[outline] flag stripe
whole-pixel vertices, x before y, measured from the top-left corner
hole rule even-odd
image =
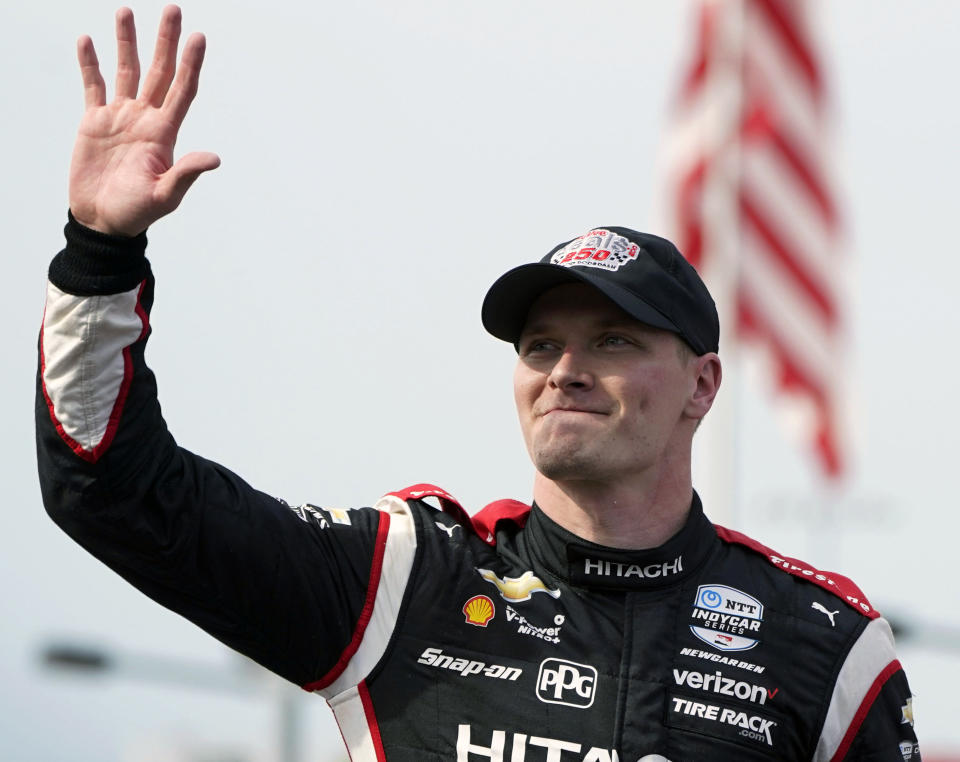
[[[771,354],[779,370],[776,383],[783,391],[804,394],[814,403],[816,415],[811,427],[811,437],[814,451],[825,474],[834,478],[840,474],[844,466],[841,454],[830,424],[830,414],[824,389],[809,376],[797,363],[781,337],[774,330],[770,324],[760,318],[751,301],[745,294],[741,293],[738,302],[738,328],[745,336],[759,338]]]
[[[802,154],[802,150],[792,142],[790,137],[783,130],[776,130],[771,135],[771,139],[781,156],[794,172],[797,180],[801,181],[810,196],[818,206],[823,217],[832,230],[837,225],[837,214],[833,199],[827,188],[825,178],[821,176],[814,162],[810,161]]]
[[[702,86],[707,76],[709,63],[708,50],[708,45],[713,36],[713,29],[716,19],[716,15],[713,6],[705,5],[700,8],[698,18],[696,52],[688,67],[680,93],[681,100],[688,100]]]
[[[742,162],[743,176],[742,184],[748,188],[751,200],[764,217],[776,220],[779,232],[813,278],[829,295],[830,300],[837,301],[837,260],[834,249],[835,234],[796,179],[790,168],[781,161],[779,155],[767,146],[744,153]],[[791,214],[782,214],[784,208],[790,208]]]
[[[703,238],[702,221],[698,212],[707,165],[705,159],[700,159],[689,170],[679,184],[677,195],[678,225],[679,229],[676,244],[691,264],[695,267],[700,267],[703,250]]]
[[[776,228],[776,222],[763,214],[752,199],[748,190],[742,187],[740,191],[740,208],[743,214],[743,221],[752,228],[761,238],[769,251],[791,275],[798,287],[802,289],[813,303],[817,306],[826,320],[832,324],[836,321],[835,307],[828,294],[815,280],[803,265],[796,253],[790,249],[783,237]]]
[[[736,299],[748,297],[757,315],[762,317],[764,325],[769,325],[773,333],[779,336],[792,361],[804,369],[804,373],[825,389],[829,386],[828,379],[835,375],[836,337],[815,308],[782,272],[777,260],[765,254],[761,245],[748,229],[744,234],[743,268],[751,271],[750,278],[740,278]]]
[[[769,25],[755,17],[746,19],[745,26],[746,48],[742,51],[741,76],[746,113],[759,102],[763,103],[773,121],[781,129],[788,127],[797,138],[808,140],[814,149],[818,146],[817,138],[822,128],[823,108],[815,93],[810,90],[802,75],[777,43],[776,37],[768,33]]]
[[[715,290],[722,317],[732,329],[724,341],[748,340],[751,351],[766,359],[783,407],[828,476],[841,476],[848,459],[839,413],[847,408],[844,398],[844,310],[845,262],[838,252],[840,223],[826,138],[825,86],[811,23],[811,0],[702,0],[689,62],[684,69],[664,156],[668,169],[663,228]]]
[[[789,52],[793,60],[808,82],[812,92],[820,93],[820,72],[817,63],[797,22],[796,15],[802,3],[788,3],[781,0],[752,0],[752,4],[762,11],[771,28],[777,35],[784,51]]]

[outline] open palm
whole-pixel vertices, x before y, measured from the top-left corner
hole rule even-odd
[[[78,56],[84,85],[86,110],[79,129],[71,163],[69,196],[71,212],[79,222],[101,232],[132,236],[141,232],[156,220],[174,210],[198,175],[219,165],[219,158],[210,152],[190,152],[174,162],[174,149],[179,129],[196,94],[205,48],[204,35],[194,34],[187,40],[178,69],[176,59],[181,27],[180,8],[168,5],[163,11],[153,61],[138,96],[140,72],[133,13],[125,7],[116,13],[118,64],[114,101],[107,103],[105,85],[91,38],[83,36],[78,42]]]

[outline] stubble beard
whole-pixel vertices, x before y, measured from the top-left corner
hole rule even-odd
[[[605,474],[605,461],[600,455],[597,448],[586,446],[579,442],[548,442],[533,446],[531,456],[537,471],[545,477],[553,481],[588,480],[601,479]]]

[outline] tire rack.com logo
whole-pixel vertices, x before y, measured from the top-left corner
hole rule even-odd
[[[598,672],[592,666],[549,657],[541,662],[537,682],[537,698],[546,703],[560,704],[580,708],[587,708],[592,705],[595,697]]]

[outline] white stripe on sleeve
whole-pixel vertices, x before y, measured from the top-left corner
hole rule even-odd
[[[886,619],[878,618],[869,623],[849,652],[837,679],[814,757],[814,762],[827,762],[832,759],[844,738],[870,688],[884,669],[896,659],[893,635]]]

